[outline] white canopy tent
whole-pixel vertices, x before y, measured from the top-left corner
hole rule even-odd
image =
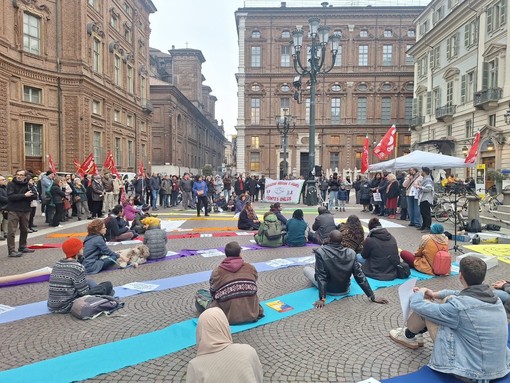
[[[416,150],[408,154],[391,160],[390,160],[375,164],[369,165],[369,171],[387,171],[406,170],[412,167],[420,168],[424,167],[428,167],[431,169],[441,169],[458,168],[475,167],[475,164],[466,164],[463,158],[456,157],[440,154]]]

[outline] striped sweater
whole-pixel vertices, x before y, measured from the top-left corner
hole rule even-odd
[[[86,271],[83,265],[74,260],[62,259],[56,263],[52,270],[49,281],[49,295],[47,304],[49,311],[56,313],[66,313],[70,311],[74,300],[81,296],[87,295],[89,288],[86,279]]]

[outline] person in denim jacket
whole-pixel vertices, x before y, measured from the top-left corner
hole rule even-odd
[[[415,288],[410,300],[411,314],[407,321],[408,328],[401,328],[390,331],[390,338],[396,342],[415,349],[424,344],[421,335],[428,330],[434,343],[429,367],[436,371],[454,375],[466,382],[483,383],[506,376],[510,370],[510,351],[507,346],[508,336],[508,326],[506,313],[502,303],[489,286],[483,283],[487,268],[485,262],[477,257],[467,256],[460,261],[459,279],[464,288],[460,291],[446,290],[435,292],[426,288]],[[441,299],[441,303],[431,303],[436,299]]]

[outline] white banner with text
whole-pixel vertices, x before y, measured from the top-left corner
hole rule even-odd
[[[264,201],[274,203],[278,202],[283,203],[298,203],[300,195],[304,180],[275,180],[266,178],[265,187],[265,192]]]

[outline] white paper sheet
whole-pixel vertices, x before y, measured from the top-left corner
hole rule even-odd
[[[221,256],[225,256],[225,254],[223,252],[216,249],[209,249],[207,250],[203,250],[196,252],[199,254],[204,257],[212,257]]]
[[[407,320],[410,314],[410,298],[413,293],[413,289],[415,286],[418,278],[411,278],[399,286],[398,290],[401,307],[404,320],[404,323],[407,323]]]
[[[9,311],[14,310],[14,307],[9,306],[1,304],[0,305],[0,314],[2,314]]]
[[[122,287],[129,289],[143,292],[147,292],[155,290],[160,285],[138,282],[134,282],[123,285]]]
[[[289,265],[291,265],[295,262],[290,261],[286,259],[274,259],[265,263],[268,264],[266,265],[273,267],[279,267]]]

